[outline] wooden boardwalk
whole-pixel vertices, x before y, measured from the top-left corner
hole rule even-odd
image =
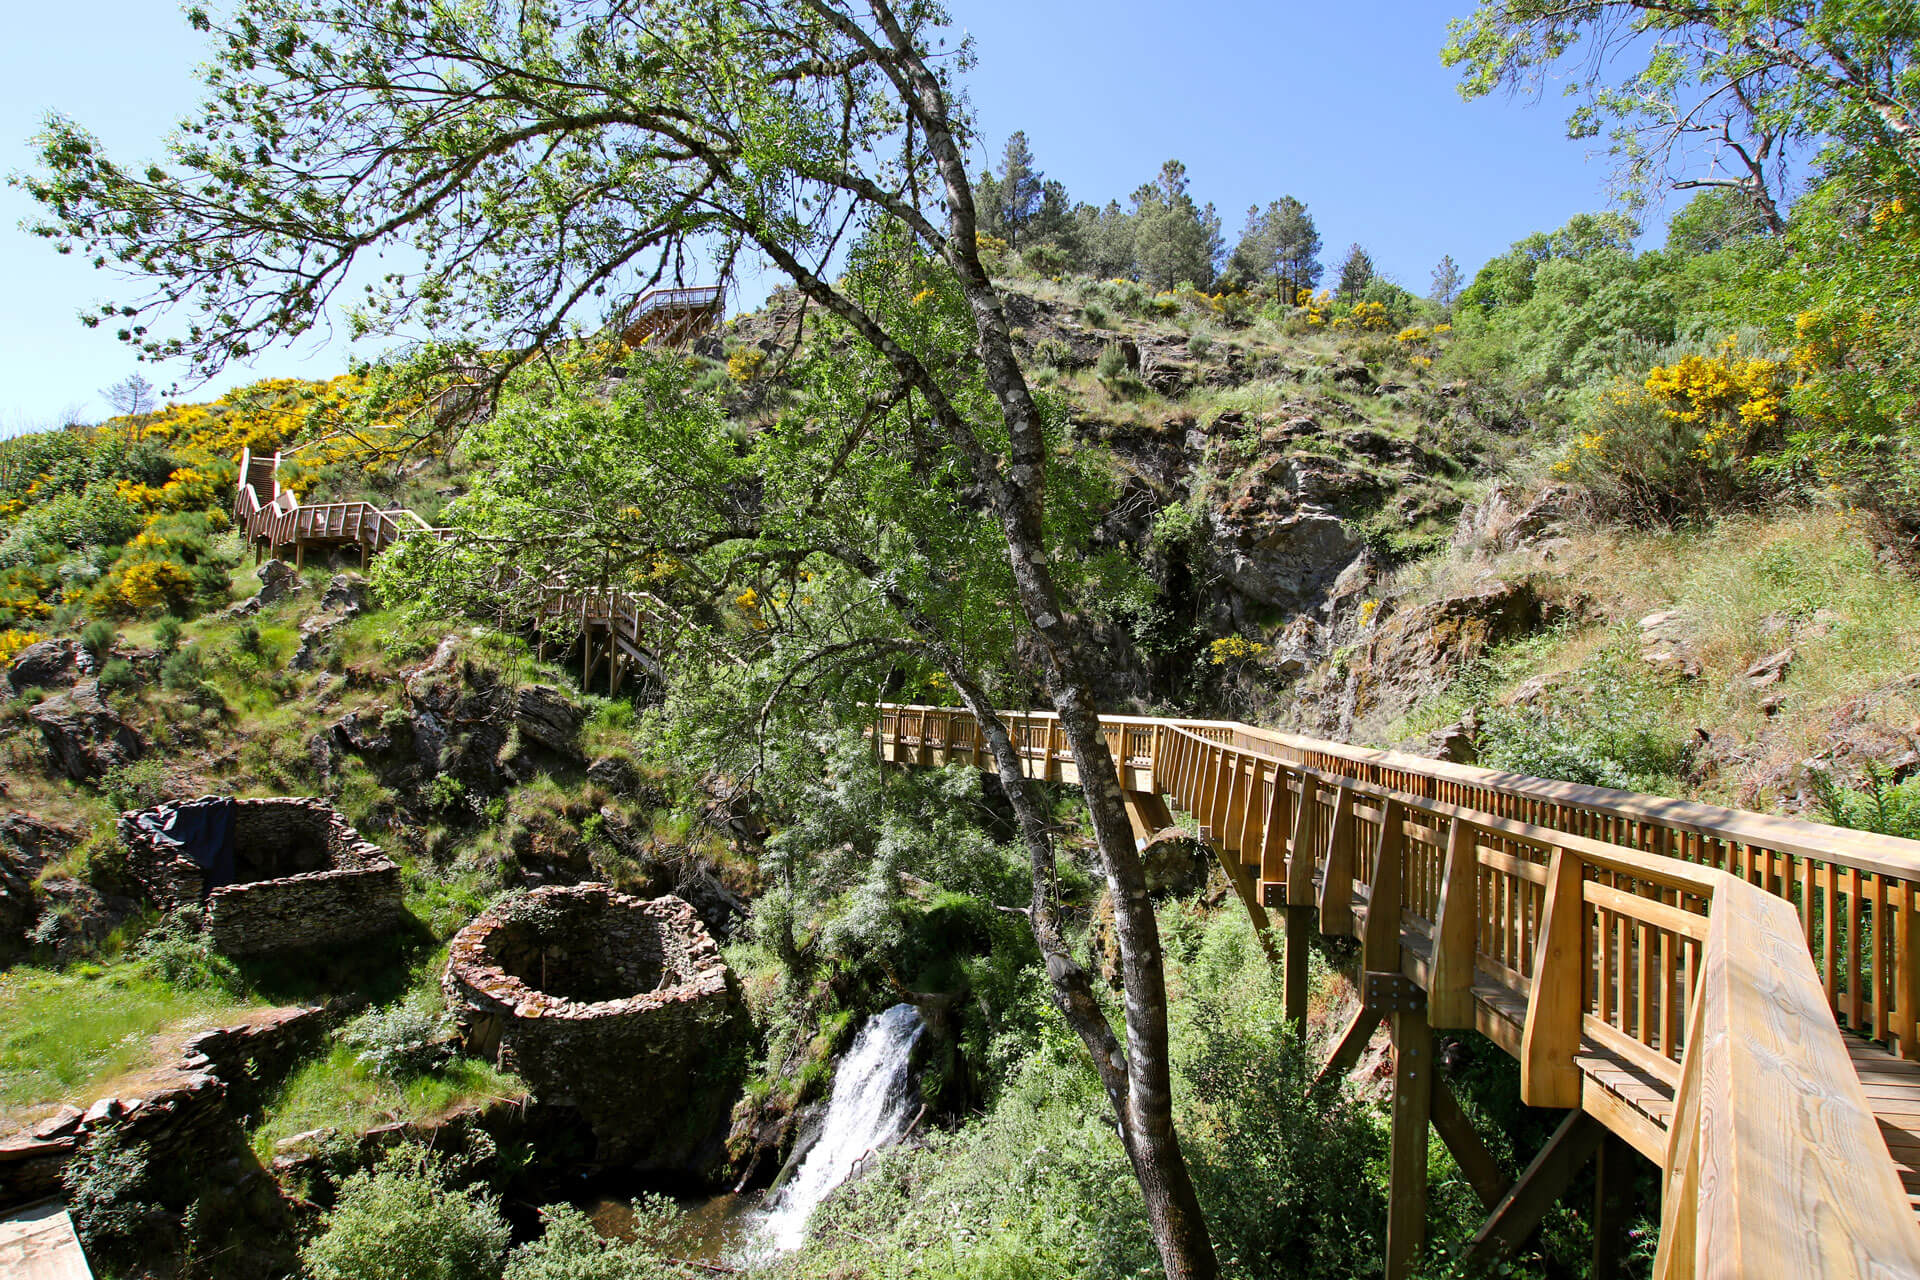
[[[454,531],[432,525],[410,509],[378,507],[363,500],[308,505],[279,483],[282,454],[257,457],[243,450],[232,514],[236,526],[258,557],[290,555],[296,566],[303,566],[307,548],[356,548],[363,568],[373,556],[410,538],[448,539]],[[582,587],[561,577],[532,585],[523,620],[539,631],[541,656],[545,658],[553,634],[579,639],[582,656],[582,685],[587,688],[604,669],[609,696],[617,692],[633,669],[658,670],[647,640],[657,602],[648,597],[605,586]],[[504,612],[507,608],[508,584],[496,581]]]
[[[56,1201],[43,1201],[0,1217],[0,1280],[92,1280],[92,1274],[66,1206]]]
[[[1663,1196],[1658,1276],[1920,1276],[1920,952],[1913,927],[1920,900],[1920,844],[1801,821],[1532,778],[1287,735],[1235,723],[1103,716],[1107,751],[1141,839],[1172,822],[1169,806],[1188,813],[1217,854],[1264,939],[1280,924],[1288,1017],[1305,1027],[1308,938],[1314,932],[1359,938],[1362,1007],[1331,1049],[1322,1075],[1344,1073],[1383,1022],[1391,1028],[1395,1066],[1386,1275],[1410,1275],[1423,1249],[1429,1123],[1441,1135],[1490,1211],[1466,1258],[1484,1266],[1520,1245],[1588,1160],[1600,1160],[1594,1275],[1617,1267],[1619,1153],[1631,1148],[1661,1168]],[[1566,1112],[1558,1131],[1517,1180],[1508,1185],[1430,1063],[1436,1029],[1476,1029],[1519,1061],[1523,1101]],[[906,766],[992,765],[983,729],[965,710],[887,705],[878,709],[874,734],[881,759]],[[999,712],[997,718],[1031,778],[1077,784],[1080,772],[1050,714]]]

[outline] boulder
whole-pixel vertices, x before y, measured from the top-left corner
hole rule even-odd
[[[618,756],[602,756],[589,763],[586,774],[588,781],[618,795],[629,795],[638,791],[641,781],[639,771],[631,760]]]
[[[1643,617],[1638,624],[1643,663],[1657,673],[1687,679],[1699,678],[1703,668],[1693,645],[1691,629],[1687,618],[1681,610],[1664,610]]]
[[[116,767],[141,757],[146,746],[140,735],[111,709],[101,695],[97,681],[91,680],[77,684],[70,692],[43,701],[29,710],[28,716],[38,726],[50,751],[63,771],[74,780],[91,780]]]
[[[321,598],[321,608],[340,614],[343,618],[355,616],[364,610],[368,602],[368,585],[365,579],[356,573],[342,573],[331,579]]]
[[[1140,853],[1149,892],[1156,896],[1187,897],[1205,889],[1212,861],[1210,850],[1200,839],[1177,827],[1164,828],[1147,840]]]
[[[269,605],[287,598],[304,589],[304,585],[294,567],[283,560],[269,558],[255,573],[262,585],[256,596],[260,605]]]
[[[37,642],[22,649],[15,655],[8,670],[8,681],[17,692],[32,687],[62,686],[73,683],[79,655],[78,647],[71,639],[57,638]]]
[[[540,684],[523,686],[516,693],[514,703],[514,721],[523,738],[558,754],[572,758],[580,758],[577,739],[586,714],[584,710],[557,686]]]
[[[1787,648],[1764,658],[1753,664],[1744,675],[1749,686],[1756,689],[1765,688],[1783,681],[1797,653],[1791,648]]]

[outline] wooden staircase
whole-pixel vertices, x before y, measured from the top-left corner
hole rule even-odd
[[[1169,805],[1189,814],[1224,866],[1263,939],[1281,914],[1287,1016],[1305,1028],[1308,939],[1313,932],[1359,938],[1362,1008],[1331,1048],[1323,1075],[1344,1074],[1382,1023],[1390,1027],[1395,1063],[1386,1275],[1408,1276],[1423,1249],[1429,1123],[1442,1136],[1489,1209],[1467,1261],[1486,1266],[1520,1245],[1588,1159],[1602,1160],[1594,1275],[1610,1275],[1618,1262],[1617,1173],[1606,1174],[1609,1147],[1632,1148],[1662,1170],[1663,1218],[1656,1277],[1920,1277],[1920,952],[1913,927],[1920,904],[1920,843],[1784,818],[1532,778],[1218,722],[1102,716],[1107,746],[1138,837],[1172,823]],[[1514,1184],[1507,1186],[1431,1064],[1435,1029],[1475,1029],[1519,1061],[1523,1101],[1567,1111],[1555,1136]],[[873,732],[880,759],[905,766],[993,765],[978,723],[963,709],[882,705]],[[998,712],[1030,778],[1077,784],[1080,775],[1052,714]]]
[[[259,557],[291,555],[296,566],[303,566],[307,547],[357,547],[363,569],[374,555],[408,538],[450,539],[454,530],[433,526],[410,509],[382,508],[363,500],[306,505],[290,490],[281,488],[278,478],[282,455],[254,456],[249,450],[242,453],[232,515],[235,524]],[[539,634],[540,654],[545,658],[553,632],[581,637],[583,688],[604,668],[610,695],[617,693],[636,666],[656,673],[659,667],[646,641],[655,616],[649,598],[611,588],[583,589],[558,576],[538,586],[529,619]]]

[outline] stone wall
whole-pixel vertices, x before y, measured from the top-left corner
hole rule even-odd
[[[111,1128],[142,1148],[149,1160],[171,1167],[187,1163],[237,1130],[240,1118],[258,1104],[261,1093],[277,1084],[324,1035],[330,1022],[325,1009],[297,1007],[262,1011],[241,1024],[202,1032],[184,1044],[181,1058],[151,1083],[141,1096],[99,1098],[84,1110],[71,1105],[24,1131],[0,1137],[0,1209],[62,1193],[62,1175],[69,1160],[87,1141]]]
[[[645,901],[596,885],[538,889],[495,907],[461,931],[452,942],[443,986],[469,1052],[492,1057],[525,1080],[542,1103],[572,1105],[589,1121],[599,1142],[598,1158],[644,1169],[701,1171],[716,1160],[738,1078],[744,1013],[737,983],[693,908],[675,896]]]
[[[133,874],[163,911],[203,903],[212,944],[225,954],[243,955],[354,941],[395,928],[404,914],[398,866],[377,846],[361,839],[344,817],[316,798],[235,799],[233,812],[236,882],[205,891],[202,869],[137,826],[138,813],[122,814],[120,829]]]

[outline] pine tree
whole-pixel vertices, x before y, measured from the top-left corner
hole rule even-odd
[[[1350,248],[1349,252],[1340,269],[1338,288],[1339,296],[1344,300],[1354,300],[1375,278],[1376,272],[1371,256],[1356,242]]]
[[[1134,259],[1142,281],[1162,290],[1187,281],[1204,289],[1213,283],[1220,246],[1219,218],[1211,205],[1197,208],[1188,190],[1185,167],[1179,160],[1168,160],[1155,180],[1134,192]]]
[[[1318,258],[1322,242],[1304,204],[1290,195],[1270,203],[1263,212],[1256,206],[1250,208],[1245,229],[1230,261],[1229,272],[1243,284],[1272,283],[1281,287],[1286,301],[1292,302],[1300,291],[1313,289],[1323,273]]]
[[[1009,138],[1004,149],[998,187],[1001,204],[1001,224],[1004,228],[1004,239],[1016,247],[1024,240],[1032,222],[1040,214],[1045,193],[1044,177],[1034,166],[1034,158],[1024,131],[1016,131]]]
[[[1434,270],[1429,298],[1445,312],[1450,314],[1463,286],[1463,275],[1450,255],[1444,255]]]

